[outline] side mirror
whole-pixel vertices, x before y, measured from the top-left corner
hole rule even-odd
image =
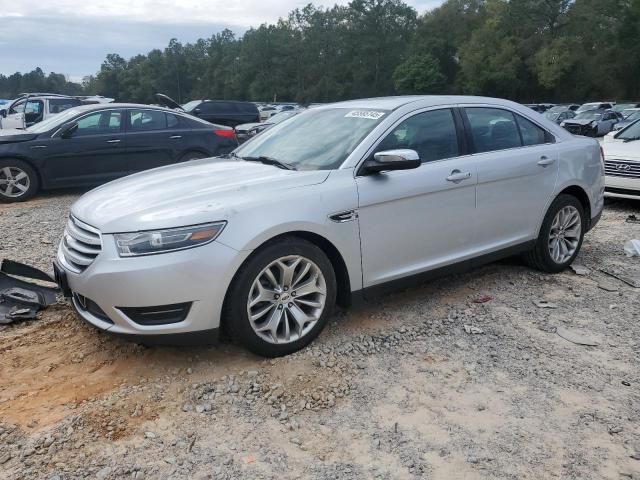
[[[0,115],[2,118],[6,118],[7,114],[7,110],[5,109],[0,109]]]
[[[421,165],[421,161],[417,152],[409,149],[398,149],[379,152],[375,153],[373,158],[365,161],[362,168],[363,173],[370,174],[376,174],[384,171],[403,170],[413,169],[417,168]]]
[[[76,130],[79,124],[75,123],[69,123],[64,125],[61,128],[60,133],[60,137],[64,139],[66,139],[71,138],[73,134]]]

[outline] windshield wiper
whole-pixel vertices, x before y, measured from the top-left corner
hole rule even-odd
[[[634,137],[624,138],[623,141],[624,143],[628,143],[628,142],[640,140],[640,136],[638,136]]]
[[[272,157],[264,156],[256,156],[254,157],[249,156],[245,157],[238,157],[246,161],[260,162],[264,164],[277,166],[277,167],[289,170],[297,170],[295,166],[281,161]]]

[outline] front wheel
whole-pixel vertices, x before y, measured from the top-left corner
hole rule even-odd
[[[8,203],[25,201],[31,198],[37,193],[39,186],[39,179],[34,169],[27,163],[21,160],[15,159],[10,159],[6,160],[0,160],[0,202],[4,202]]]
[[[526,262],[533,267],[546,272],[555,273],[562,271],[572,263],[579,252],[582,244],[586,227],[586,220],[583,206],[577,198],[570,195],[562,194],[556,198],[549,208],[544,220],[534,249],[525,255]]]
[[[319,335],[332,313],[336,297],[336,278],[331,262],[320,248],[310,242],[292,237],[279,240],[265,247],[249,259],[238,272],[230,288],[225,308],[224,325],[233,338],[254,353],[267,357],[275,357],[289,354],[303,348]]]

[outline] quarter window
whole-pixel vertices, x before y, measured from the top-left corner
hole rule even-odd
[[[455,123],[451,109],[443,109],[419,113],[401,122],[378,146],[376,150],[381,151],[399,149],[411,149],[416,151],[423,162],[427,162],[459,156],[458,142]]]
[[[522,116],[516,115],[522,138],[522,142],[524,146],[537,145],[547,143],[546,138],[546,134],[544,130]],[[562,118],[566,118],[566,116]]]
[[[117,111],[105,111],[88,115],[77,121],[77,128],[73,135],[74,137],[101,134],[117,133],[120,131],[121,123],[121,112]]]

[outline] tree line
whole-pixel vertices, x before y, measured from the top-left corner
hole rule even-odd
[[[109,54],[96,74],[85,78],[81,85],[66,81],[62,75],[53,73],[47,76],[39,69],[23,75],[0,76],[0,97],[11,97],[21,91],[43,90],[64,93],[100,94],[122,101],[152,103],[156,92],[162,92],[181,102],[199,98],[238,99],[265,101],[327,102],[353,98],[399,94],[470,94],[502,97],[524,102],[640,99],[640,0],[447,0],[440,6],[421,15],[401,0],[352,0],[348,5],[321,8],[311,5],[294,10],[274,24],[263,24],[238,36],[228,29],[192,43],[182,43],[173,38],[163,50],[158,49],[126,59],[117,54]]]

